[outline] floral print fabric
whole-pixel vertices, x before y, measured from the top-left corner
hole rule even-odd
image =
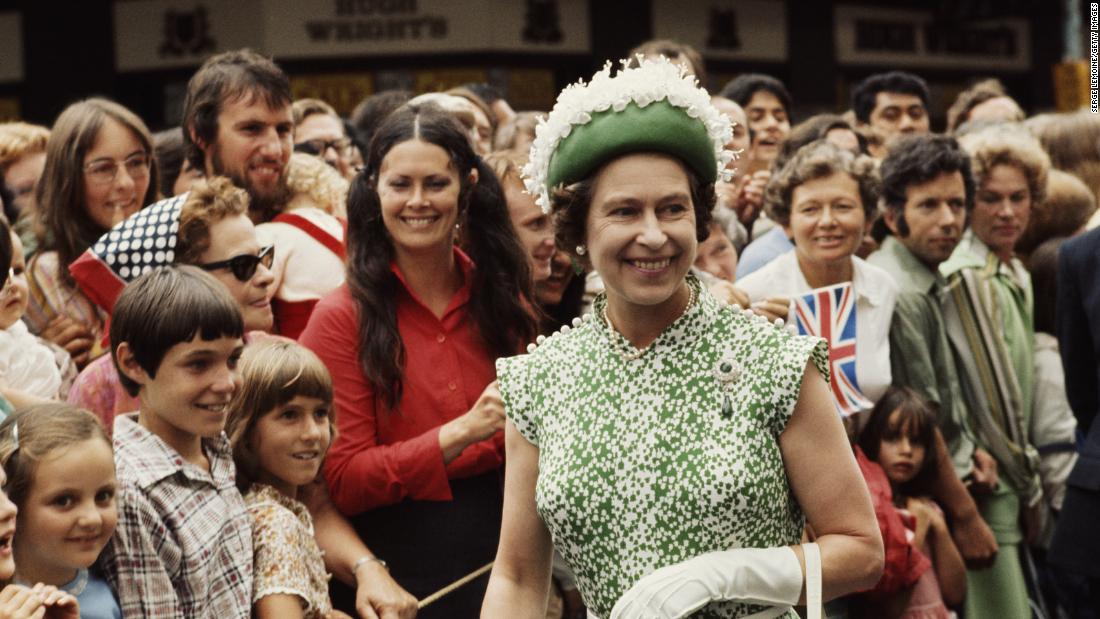
[[[254,577],[253,603],[267,596],[281,594],[299,596],[306,619],[324,619],[332,610],[328,592],[329,575],[325,571],[323,555],[315,540],[312,520],[305,505],[284,495],[271,486],[254,483],[244,497],[245,504],[251,517],[254,555]]]

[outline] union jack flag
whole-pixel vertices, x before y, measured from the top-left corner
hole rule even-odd
[[[807,294],[795,298],[795,317],[799,334],[823,337],[829,343],[830,385],[835,403],[842,417],[873,408],[873,404],[859,389],[856,374],[856,307],[855,296],[850,282],[813,290]]]

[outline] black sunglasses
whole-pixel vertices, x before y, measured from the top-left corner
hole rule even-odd
[[[235,256],[226,260],[197,265],[206,271],[228,268],[239,281],[246,282],[251,280],[260,264],[262,264],[267,268],[271,268],[274,258],[274,246],[270,245],[260,249],[258,255],[244,254]]]

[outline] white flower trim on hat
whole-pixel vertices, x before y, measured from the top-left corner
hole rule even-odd
[[[733,174],[725,168],[736,155],[724,147],[732,138],[732,121],[710,104],[710,96],[682,66],[673,63],[663,56],[648,60],[638,54],[639,67],[627,68],[628,59],[621,60],[622,67],[615,76],[611,75],[612,64],[609,60],[602,70],[596,73],[588,84],[581,80],[563,89],[549,115],[539,121],[527,164],[523,169],[524,182],[528,193],[534,196],[544,213],[549,214],[551,206],[547,181],[550,160],[561,141],[568,137],[574,126],[584,125],[592,120],[591,114],[613,110],[621,113],[631,102],[642,108],[665,99],[670,105],[684,109],[687,115],[703,122],[714,147],[718,177],[728,182]]]

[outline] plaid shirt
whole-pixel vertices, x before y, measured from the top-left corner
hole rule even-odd
[[[118,495],[119,517],[115,534],[100,559],[105,573],[117,594],[124,617],[247,619],[250,615],[252,584],[252,547],[249,517],[234,480],[236,474],[226,436],[202,441],[211,466],[209,474],[186,461],[158,437],[137,423],[137,414],[117,416],[114,426],[114,445],[119,491]]]

